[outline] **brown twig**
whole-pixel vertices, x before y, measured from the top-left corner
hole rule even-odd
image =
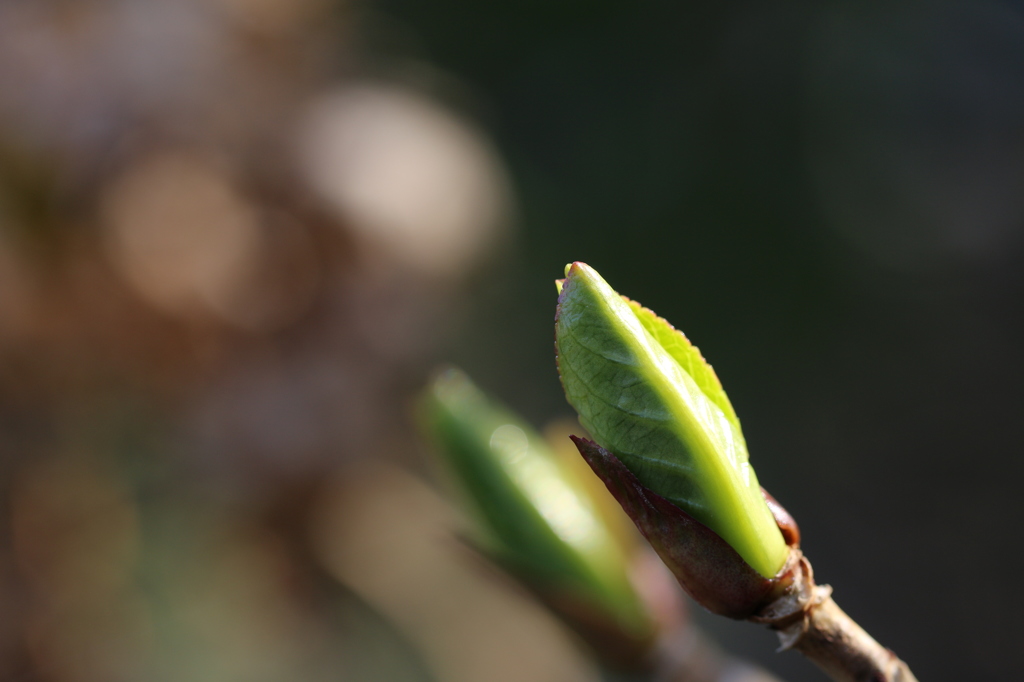
[[[794,549],[789,571],[784,577],[776,598],[749,620],[765,624],[777,631],[781,645],[780,650],[797,650],[817,665],[836,682],[918,682],[909,667],[890,650],[881,645],[835,604],[831,597],[832,587],[815,585],[811,565],[798,549]]]

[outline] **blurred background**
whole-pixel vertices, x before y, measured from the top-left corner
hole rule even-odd
[[[819,582],[833,584],[838,603],[926,680],[1009,680],[1024,670],[1020,597],[1024,388],[1024,6],[991,0],[851,4],[409,0],[0,0],[0,679],[30,682],[229,681],[583,681],[596,675],[569,635],[505,578],[473,561],[452,537],[457,517],[436,491],[411,417],[413,400],[438,362],[451,360],[537,425],[569,416],[552,361],[554,281],[568,260],[587,260],[618,288],[684,329],[714,365],[742,419],[760,481],[798,518]],[[824,678],[795,654],[777,654],[771,632],[698,613],[701,623],[728,648],[795,682]]]

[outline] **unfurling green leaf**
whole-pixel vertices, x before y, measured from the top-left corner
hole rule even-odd
[[[714,372],[687,338],[653,313],[619,295],[593,269],[581,262],[570,265],[560,291],[556,324],[556,344],[558,364],[566,396],[595,440],[621,461],[645,487],[662,496],[719,535],[759,574],[770,579],[783,567],[789,551],[762,494],[748,455],[738,419]]]
[[[531,427],[481,393],[462,372],[450,368],[441,374],[428,389],[423,402],[422,422],[449,477],[453,480],[474,520],[472,540],[485,552],[543,596],[559,603],[572,602],[600,620],[611,621],[616,629],[642,640],[651,635],[653,626],[628,577],[627,553],[608,529],[578,471],[558,459]]]

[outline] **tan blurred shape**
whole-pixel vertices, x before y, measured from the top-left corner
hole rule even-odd
[[[307,234],[285,217],[267,215],[240,192],[229,172],[211,156],[188,150],[158,151],[137,161],[108,187],[102,198],[100,213],[106,250],[113,263],[138,295],[163,311],[185,316],[210,314],[233,325],[250,330],[262,330],[281,325],[302,312],[310,303],[318,277],[318,264]],[[277,229],[269,230],[267,222],[277,220]]]
[[[137,292],[152,304],[173,312],[188,312],[197,306],[204,306],[221,313],[229,310],[243,285],[260,246],[254,209],[239,194],[227,176],[212,160],[191,152],[171,151],[156,154],[134,165],[108,189],[102,200],[102,216],[107,249],[113,261]]]
[[[467,123],[428,99],[410,90],[379,84],[362,84],[331,92],[311,102],[301,127],[298,142],[299,162],[313,188],[345,218],[346,226],[380,259],[429,274],[443,276],[459,276],[491,247],[509,219],[509,189],[502,162],[486,138]]]
[[[313,526],[313,543],[330,572],[394,622],[417,645],[439,678],[448,682],[568,682],[594,679],[595,675],[564,633],[538,606],[504,589],[509,584],[485,578],[452,533],[459,523],[452,510],[426,486],[397,468],[373,465],[339,479],[329,491]]]

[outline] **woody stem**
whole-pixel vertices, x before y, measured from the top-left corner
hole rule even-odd
[[[817,600],[808,607],[804,619],[778,631],[783,647],[797,650],[817,665],[837,682],[918,682],[909,667],[890,650],[882,646],[854,621],[826,594],[822,600]],[[826,588],[816,587],[820,591]]]

